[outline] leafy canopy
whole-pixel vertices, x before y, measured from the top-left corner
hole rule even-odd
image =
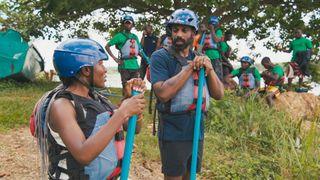
[[[305,34],[310,35],[315,43],[319,42],[320,36],[319,32],[320,26],[320,2],[313,0],[258,0],[184,0],[120,0],[116,1],[110,0],[96,0],[94,1],[84,0],[6,0],[0,3],[0,28],[4,29],[13,28],[19,31],[27,38],[31,36],[36,37],[45,37],[57,39],[61,38],[61,31],[67,29],[71,32],[69,36],[86,37],[89,28],[95,29],[101,32],[113,32],[119,29],[120,21],[119,16],[126,14],[140,14],[139,18],[135,25],[138,30],[142,30],[143,25],[147,23],[152,23],[159,30],[167,17],[176,9],[186,7],[191,9],[198,13],[200,19],[206,21],[210,15],[215,15],[221,18],[223,28],[231,30],[238,38],[247,38],[251,31],[255,36],[255,41],[269,37],[273,37],[272,30],[279,30],[281,39],[280,43],[287,44],[293,37],[293,33],[296,28],[302,28]],[[272,40],[264,44],[268,47],[275,47],[275,41]]]

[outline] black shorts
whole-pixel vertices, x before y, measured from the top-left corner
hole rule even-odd
[[[223,82],[223,72],[221,59],[214,59],[216,60],[211,60],[212,65],[215,71],[215,72],[220,80],[221,81]]]
[[[191,141],[163,141],[159,140],[160,156],[161,156],[162,166],[162,173],[166,176],[183,176],[187,171],[190,172],[192,155],[192,148],[193,142]],[[199,172],[201,171],[201,167],[203,150],[203,141],[199,141],[198,152],[197,167],[196,171]]]
[[[140,76],[139,73],[139,69],[135,70],[125,69],[120,69],[118,70],[121,76],[121,79],[123,87],[124,87],[124,86],[128,80],[132,79],[133,78],[138,78]]]
[[[141,60],[141,61],[139,73],[140,73],[140,77],[143,81],[146,74],[146,72],[148,65],[147,61],[144,59]]]

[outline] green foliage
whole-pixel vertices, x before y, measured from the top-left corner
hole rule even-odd
[[[290,118],[286,113],[277,111],[277,110],[268,108],[263,99],[256,97],[246,101],[227,92],[223,101],[212,101],[208,118],[205,123],[207,132],[206,138],[206,149],[204,165],[205,169],[204,177],[207,177],[235,179],[273,179],[298,177],[302,179],[311,179],[319,176],[319,146],[316,145],[319,139],[315,134],[319,135],[315,128],[310,131],[310,135],[302,138],[303,143],[301,149],[296,149],[295,140],[299,133],[299,128]]]
[[[320,83],[320,64],[319,62],[317,63],[310,63],[310,68],[309,66],[312,76],[312,81],[319,83]]]
[[[303,149],[300,154],[299,160],[301,164],[301,168],[299,169],[295,169],[296,172],[297,170],[296,177],[296,178],[303,179],[305,174],[309,176],[307,177],[318,178],[319,176],[320,165],[319,152],[319,146],[318,147],[315,145],[319,145],[320,142],[319,136],[318,129],[317,119],[315,118],[311,126],[310,130],[306,135],[302,144]],[[314,162],[312,163],[309,162]],[[319,170],[317,171],[314,170]]]
[[[250,30],[257,36],[255,40],[265,38],[270,36],[270,29],[279,29],[281,33],[281,38],[286,45],[292,37],[294,29],[298,27],[304,29],[306,33],[311,35],[315,41],[319,42],[319,33],[316,32],[319,28],[319,13],[320,3],[311,0],[295,1],[283,1],[229,0],[218,1],[216,0],[198,1],[192,0],[181,1],[175,0],[141,0],[131,1],[127,0],[117,1],[105,0],[87,1],[65,0],[54,1],[52,0],[40,0],[36,1],[24,0],[7,0],[0,3],[0,23],[3,23],[2,28],[14,28],[22,33],[26,37],[33,36],[37,37],[46,35],[57,39],[61,38],[61,30],[66,29],[70,30],[73,36],[81,37],[85,36],[89,28],[95,28],[101,32],[112,31],[119,28],[120,22],[119,15],[128,14],[137,14],[141,15],[136,25],[138,30],[142,30],[142,26],[147,22],[155,25],[157,32],[161,27],[161,25],[174,9],[187,7],[197,12],[201,20],[207,20],[209,16],[214,15],[220,16],[224,27],[233,31],[238,38],[247,38]],[[304,23],[303,19],[307,14],[309,15],[308,22]],[[275,47],[274,43],[269,42],[265,45],[269,47]],[[106,17],[95,18],[99,13]],[[54,35],[51,28],[56,30]]]

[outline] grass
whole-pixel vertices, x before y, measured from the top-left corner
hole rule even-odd
[[[239,97],[234,96],[232,93],[227,93],[223,101],[212,101],[212,107],[210,110],[208,120],[206,121],[207,135],[207,142],[204,166],[206,170],[203,176],[210,177],[214,176],[215,178],[226,177],[233,179],[290,179],[294,178],[303,179],[316,179],[320,177],[320,159],[319,132],[314,128],[308,132],[306,136],[302,137],[302,144],[301,148],[296,148],[295,143],[296,136],[299,136],[299,128],[285,112],[281,112],[268,108],[263,99],[259,98],[252,98],[245,102]],[[314,123],[316,125],[316,118]]]
[[[320,83],[320,62],[319,60],[317,64],[316,62],[310,63],[310,67],[309,68],[312,75],[312,81],[319,83]]]
[[[40,81],[33,83],[21,83],[14,81],[0,81],[0,131],[4,131],[10,129],[24,125],[28,125],[31,112],[33,109],[34,105],[39,98],[47,91],[51,89],[57,85],[57,83],[53,83],[44,81]]]
[[[206,122],[205,147],[202,168],[201,179],[318,179],[320,176],[320,145],[319,132],[316,127],[319,120],[315,117],[311,130],[301,137],[301,147],[296,147],[296,137],[299,137],[299,126],[285,113],[268,108],[263,99],[259,98],[251,98],[247,102],[229,92],[226,92],[226,95],[222,101],[211,101],[211,105]],[[55,87],[57,83],[41,81],[30,83],[19,83],[12,81],[2,81],[0,84],[0,131],[5,131],[22,126],[28,126],[30,114],[36,101],[47,91]],[[133,155],[134,161],[139,162],[155,161],[160,163],[160,158],[157,140],[157,137],[152,136],[152,115],[148,114],[146,108],[143,128],[141,132],[135,139],[135,144],[138,148],[134,149],[136,155]],[[118,104],[121,98],[117,96],[110,96],[109,98],[114,104]],[[121,94],[121,89],[110,88],[112,94]],[[146,93],[147,98],[150,93]]]

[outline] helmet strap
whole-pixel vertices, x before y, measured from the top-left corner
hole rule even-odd
[[[80,74],[76,74],[75,76],[78,81],[86,87],[87,87],[89,91],[89,95],[92,97],[96,97],[93,95],[95,94],[94,81],[94,74],[93,70],[94,70],[93,66],[88,67],[90,68],[89,83],[83,80],[80,76]]]
[[[88,67],[90,68],[90,82],[89,86],[90,84],[90,89],[88,90],[94,89],[94,74],[93,70],[94,72],[94,67],[92,66]]]
[[[98,97],[94,83],[94,66],[90,66],[89,69],[90,67],[90,80],[89,91],[89,95],[95,99],[98,99]]]

